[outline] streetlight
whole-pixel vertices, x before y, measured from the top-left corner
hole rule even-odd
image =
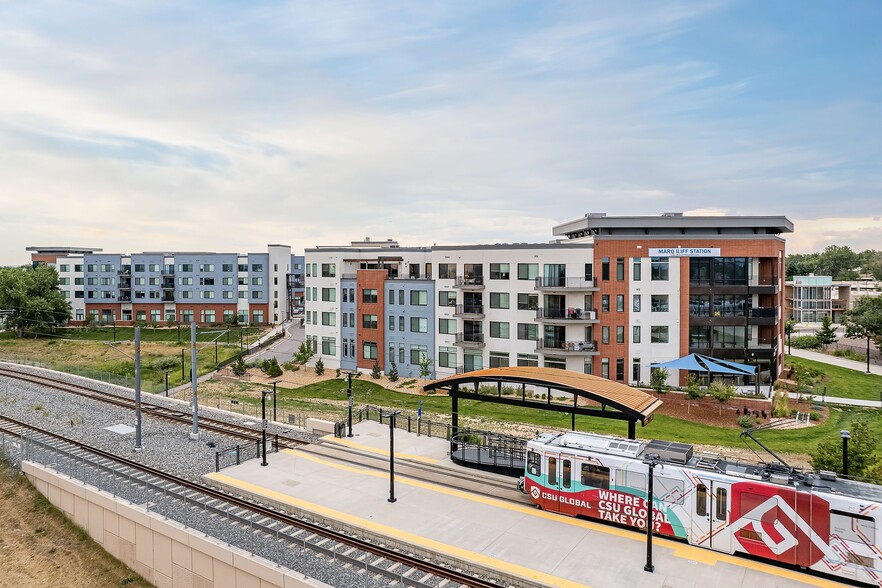
[[[653,489],[654,469],[660,462],[660,456],[657,454],[649,454],[643,459],[643,463],[649,466],[647,501],[647,514],[646,525],[647,547],[646,563],[643,570],[651,573],[654,572],[654,566],[652,562],[652,539],[653,517],[654,504],[653,499]]]
[[[848,455],[848,440],[851,438],[848,430],[841,430],[840,433],[843,442],[842,461],[842,465],[843,477],[848,477],[848,463],[847,459]]]
[[[396,410],[386,414],[381,414],[381,418],[389,418],[390,432],[390,495],[387,502],[393,503],[397,501],[394,495],[394,431],[396,419],[396,415],[400,414],[401,410]]]
[[[169,384],[168,382],[170,371],[171,370],[165,370],[165,397],[168,397]]]
[[[262,411],[262,443],[263,447],[262,452],[262,460],[261,466],[267,466],[267,438],[266,401],[266,396],[273,393],[271,390],[263,389],[261,397]]]
[[[347,382],[348,388],[347,387],[348,407],[348,416],[347,437],[353,437],[352,426],[353,393],[352,390],[352,379],[353,375],[351,371],[346,373],[347,378]]]
[[[277,384],[281,382],[279,379],[274,381],[270,382],[273,386],[273,391],[272,389],[273,397],[273,421],[277,421],[277,405],[276,398]]]

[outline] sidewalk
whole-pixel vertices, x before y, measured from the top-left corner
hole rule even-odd
[[[812,351],[799,349],[792,349],[789,355],[801,358],[855,370],[862,372],[866,372],[866,363],[838,357]],[[870,373],[882,376],[882,366],[871,364],[870,363]]]
[[[814,402],[828,404],[836,404],[854,406],[859,406],[875,408],[882,408],[882,402],[878,401],[833,397],[824,397],[813,393]],[[788,394],[790,398],[795,399],[807,396],[804,394],[794,393],[792,392]]]

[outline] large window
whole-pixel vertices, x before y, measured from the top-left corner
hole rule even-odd
[[[428,333],[428,318],[420,317],[410,317],[410,331],[418,333]]]
[[[321,312],[321,324],[325,326],[336,326],[336,312]]]
[[[321,288],[321,300],[327,302],[336,302],[336,288]]]
[[[747,258],[739,257],[732,258],[713,258],[714,278],[714,284],[745,285],[748,283],[748,269]]]
[[[362,314],[362,327],[366,329],[377,329],[378,321],[378,316],[370,314]]]
[[[336,356],[336,337],[326,337],[322,336],[322,354],[330,356]]]
[[[748,302],[748,297],[743,295],[714,295],[713,302],[713,316],[718,317],[743,317],[747,316],[749,303]]]
[[[660,295],[653,294],[651,297],[651,312],[669,312],[669,295]]]
[[[321,264],[321,277],[331,278],[336,277],[335,264]]]
[[[518,310],[538,310],[538,294],[528,293],[518,293]]]
[[[428,354],[427,346],[423,345],[410,345],[410,365],[419,365],[428,358],[427,352]]]
[[[416,306],[427,306],[428,292],[423,290],[412,290],[410,293],[410,304]]]
[[[455,368],[457,360],[457,347],[446,347],[442,346],[438,348],[438,363],[439,367],[448,368]]]
[[[712,347],[711,340],[711,328],[708,326],[689,326],[689,347],[691,348],[708,349]]]
[[[535,263],[519,263],[517,266],[519,280],[535,280],[539,275],[539,264]]]
[[[669,258],[665,257],[651,257],[651,281],[669,281]]]
[[[378,303],[378,289],[362,289],[362,303]]]
[[[669,343],[669,326],[651,326],[651,343]]]
[[[509,330],[510,323],[506,322],[500,322],[490,321],[490,338],[509,338],[510,334]]]
[[[377,343],[373,342],[363,342],[363,350],[362,357],[365,359],[378,359],[378,348]]]
[[[583,463],[581,466],[581,485],[590,487],[608,490],[610,479],[610,471],[608,467]]]
[[[438,265],[438,275],[439,279],[456,279],[456,264],[446,263],[442,263]]]
[[[499,309],[510,309],[510,294],[505,292],[490,292],[490,308]]]
[[[510,264],[506,263],[490,263],[490,279],[499,280],[508,280],[510,277]]]
[[[439,321],[439,334],[456,334],[456,325],[457,321],[454,319],[448,319],[441,318]]]
[[[746,347],[746,327],[742,326],[712,326],[713,348],[742,348]]]
[[[706,317],[710,316],[711,297],[708,295],[690,295],[689,302],[689,316],[696,317]]]
[[[489,351],[489,367],[492,368],[509,367],[509,353],[505,352],[499,352]]]
[[[520,366],[534,367],[538,367],[538,355],[534,354],[518,353],[517,356],[517,365]]]
[[[518,323],[517,327],[518,337],[519,340],[538,340],[538,325],[530,323]]]
[[[441,291],[439,294],[439,306],[456,307],[456,292],[445,291]]]

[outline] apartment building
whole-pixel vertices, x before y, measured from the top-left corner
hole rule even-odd
[[[206,324],[221,323],[231,316],[237,316],[242,324],[270,324],[280,322],[290,317],[289,295],[292,291],[292,266],[296,258],[287,245],[270,244],[265,253],[165,252],[150,252],[127,254],[108,254],[97,248],[46,247],[28,247],[34,264],[48,264],[55,267],[59,275],[59,287],[63,295],[71,304],[73,324],[81,324],[88,317],[97,322],[126,325],[138,322],[161,323],[172,321]]]
[[[655,217],[610,217],[594,214],[552,228],[554,234],[568,239],[544,244],[515,244],[403,247],[393,240],[352,242],[349,246],[308,248],[305,253],[306,336],[329,368],[370,370],[376,361],[386,373],[394,364],[403,377],[415,377],[427,366],[429,378],[489,367],[536,365],[590,373],[629,383],[648,382],[651,363],[666,361],[693,352],[760,365],[762,383],[778,376],[781,370],[784,244],[781,234],[793,231],[792,223],[783,217],[685,217],[676,213]],[[685,374],[671,374],[672,385],[685,380]]]

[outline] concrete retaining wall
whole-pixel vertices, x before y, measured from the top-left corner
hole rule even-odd
[[[205,588],[331,588],[326,584],[278,567],[273,563],[190,530],[180,524],[114,497],[106,493],[31,462],[24,461],[21,469],[38,490],[70,519],[83,529],[108,552],[159,588],[172,587]]]

